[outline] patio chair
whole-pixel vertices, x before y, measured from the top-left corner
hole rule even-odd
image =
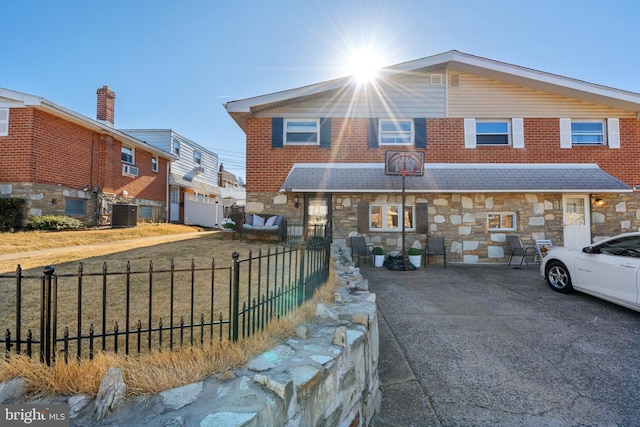
[[[537,256],[537,251],[535,247],[524,247],[524,246],[519,236],[515,235],[507,235],[507,240],[511,249],[511,253],[509,258],[508,265],[511,266],[512,261],[514,257],[519,256],[521,257],[519,265],[521,266],[523,262],[525,262],[528,270],[529,268],[529,262],[526,257],[530,256],[534,262]]]
[[[366,264],[369,251],[367,250],[366,243],[364,237],[357,236],[359,237],[350,237],[350,242],[352,254],[352,258],[355,258],[357,256],[358,261],[357,262],[357,266],[360,267],[360,257],[364,255],[365,264]]]
[[[429,264],[429,256],[443,256],[443,265],[446,269],[446,248],[444,240],[444,237],[438,236],[427,236],[427,241],[426,245],[424,249],[425,259],[424,263]]]

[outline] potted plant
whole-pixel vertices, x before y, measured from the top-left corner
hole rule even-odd
[[[411,247],[408,251],[407,253],[409,261],[409,262],[417,268],[421,266],[422,253],[421,253],[420,249],[413,247]]]
[[[374,266],[377,267],[382,267],[384,262],[384,251],[382,247],[377,246],[373,248]]]
[[[234,235],[234,228],[236,223],[231,218],[227,217],[222,220],[223,233],[222,235],[224,240],[232,240]]]

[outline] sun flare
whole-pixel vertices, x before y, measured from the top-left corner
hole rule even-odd
[[[378,71],[383,66],[383,60],[381,55],[372,48],[366,48],[352,53],[349,58],[347,63],[346,70],[348,75],[352,75],[358,82],[367,82],[376,78]]]

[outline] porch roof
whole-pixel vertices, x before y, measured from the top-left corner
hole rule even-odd
[[[536,192],[551,193],[620,193],[633,191],[630,187],[601,169],[595,164],[444,164],[426,163],[424,176],[410,176],[405,179],[405,191],[409,193],[466,193],[477,192],[500,193]],[[386,176],[383,163],[295,163],[279,191],[286,192],[376,193],[383,192],[402,192],[402,180],[400,176]]]
[[[219,188],[213,185],[196,180],[191,177],[187,176],[182,176],[178,173],[172,172],[169,178],[169,185],[177,186],[186,188],[191,189],[197,192],[197,193],[204,194],[220,196],[221,192]]]

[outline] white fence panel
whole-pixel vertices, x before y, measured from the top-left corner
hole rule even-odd
[[[211,228],[220,228],[224,215],[223,206],[212,199],[205,199],[191,195],[185,198],[184,213],[184,224],[198,225]]]

